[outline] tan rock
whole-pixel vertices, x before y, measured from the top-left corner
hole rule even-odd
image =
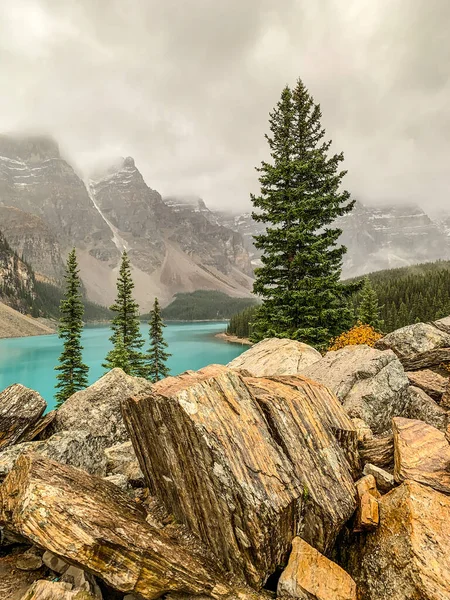
[[[381,496],[377,489],[376,481],[373,475],[366,475],[355,483],[359,501],[359,505],[357,510],[355,522],[355,531],[362,531],[366,529],[371,529],[378,526],[379,522],[378,498]]]
[[[127,441],[105,449],[106,461],[106,469],[108,474],[113,475],[124,475],[129,483],[134,486],[138,486],[143,485],[144,476],[140,467],[134,450],[131,441]]]
[[[339,531],[356,508],[356,495],[351,473],[357,460],[355,428],[337,400],[327,388],[299,377],[291,376],[272,378],[244,378],[232,369],[217,365],[163,380],[154,385],[152,393],[127,400],[123,406],[124,417],[149,489],[176,518],[188,526],[225,564],[226,568],[237,574],[243,574],[254,586],[259,586],[287,559],[293,537],[298,534],[322,550],[331,548]]]
[[[441,400],[442,396],[446,390],[448,382],[448,377],[445,377],[429,369],[426,369],[417,371],[408,372],[407,375],[411,385],[420,388],[432,398],[438,401]]]
[[[441,406],[447,409],[450,409],[450,378],[447,383],[447,385],[443,395],[441,399]]]
[[[73,589],[73,586],[69,583],[59,582],[55,582],[44,580],[39,580],[34,583],[21,598],[21,600],[97,600],[94,595],[90,594],[89,592]]]
[[[15,531],[68,562],[101,578],[110,586],[124,593],[133,593],[145,600],[153,600],[170,591],[209,595],[222,600],[229,600],[239,597],[243,600],[253,600],[257,595],[243,584],[233,581],[199,544],[196,539],[185,534],[177,537],[152,526],[145,520],[146,513],[117,487],[75,468],[63,465],[35,454],[28,454],[20,457],[0,488],[0,525],[7,524]]]
[[[294,375],[299,373],[304,368],[321,359],[321,354],[312,347],[300,342],[288,339],[268,338],[258,343],[228,364],[229,368],[246,370],[252,376],[259,377],[281,375]]]
[[[394,462],[394,450],[393,435],[388,435],[386,436],[380,436],[362,440],[358,443],[359,453],[363,464],[368,463],[373,464],[381,468],[393,466]]]
[[[380,515],[380,524],[378,528],[366,534],[346,549],[350,553],[345,566],[356,581],[361,598],[366,600],[444,600],[450,597],[450,528],[448,515],[450,514],[450,497],[411,481],[407,481],[379,499]]]
[[[393,422],[395,462],[394,475],[396,481],[401,482],[407,479],[413,480],[430,486],[442,492],[450,493],[450,446],[444,433],[431,426],[420,421],[401,418],[394,418]]]
[[[373,433],[369,426],[362,419],[356,418],[351,418],[357,433],[357,438],[358,442],[363,442],[369,440],[373,438]]]
[[[43,413],[47,405],[43,399],[38,393],[19,384],[15,384],[5,389],[0,395],[0,451],[14,444],[24,435],[27,430],[32,429]]]
[[[353,579],[340,567],[322,555],[297,536],[293,541],[291,554],[289,560],[288,565],[281,575],[278,585],[277,597],[304,600],[357,600],[356,585]]]

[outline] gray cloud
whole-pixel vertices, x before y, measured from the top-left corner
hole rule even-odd
[[[322,108],[328,134],[334,141],[334,149],[345,153],[348,172],[345,185],[363,202],[417,202],[425,206],[445,207],[448,202],[448,162],[450,154],[450,40],[446,29],[450,16],[449,0],[280,0],[230,0],[220,3],[213,0],[129,0],[17,0],[0,4],[0,129],[4,131],[30,130],[49,133],[58,139],[64,152],[84,172],[98,161],[119,155],[133,155],[148,184],[164,194],[183,193],[201,195],[210,206],[248,208],[250,192],[258,189],[254,168],[266,154],[267,117],[284,85],[301,76]]]

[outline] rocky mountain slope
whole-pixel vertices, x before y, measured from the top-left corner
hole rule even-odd
[[[18,255],[13,251],[2,233],[0,231],[0,301],[9,306],[25,313],[30,312],[36,295],[34,274],[30,266],[20,259]]]
[[[57,280],[61,273],[61,261],[72,246],[78,249],[82,277],[90,300],[107,305],[114,299],[118,261],[124,249],[129,252],[134,270],[137,299],[146,310],[156,294],[166,304],[176,292],[200,289],[216,289],[235,296],[249,295],[252,269],[241,235],[209,220],[202,214],[181,214],[163,202],[159,193],[149,188],[131,158],[118,161],[109,171],[84,182],[60,153],[56,143],[46,138],[13,138],[0,135],[0,201],[4,214],[3,229],[12,246],[27,258],[37,273],[51,280]],[[9,207],[23,211],[13,213]]]
[[[27,264],[32,265],[37,279],[51,283],[60,284],[63,279],[65,270],[61,254],[61,248],[56,236],[49,227],[40,217],[9,206],[0,206],[0,225],[7,234],[8,242],[17,255],[21,257]]]
[[[0,303],[0,339],[7,338],[29,336],[53,334],[55,331],[47,325],[34,318],[21,313],[1,302]]]
[[[45,401],[34,391],[15,384],[0,394],[0,589],[2,600],[107,600],[189,600],[270,600],[438,600],[450,597],[449,539],[450,493],[448,426],[450,422],[450,321],[450,316],[434,323],[418,323],[390,333],[376,347],[350,346],[324,356],[298,341],[271,339],[256,345],[227,366],[214,365],[152,384],[114,369],[89,388],[72,395],[61,408],[45,415]]]
[[[383,269],[389,269],[442,259],[450,259],[450,218],[437,221],[433,220],[419,207],[414,205],[400,206],[369,207],[358,202],[352,212],[338,221],[338,226],[344,230],[341,241],[348,249],[343,266],[343,275],[348,278]],[[242,234],[254,266],[259,264],[260,252],[253,247],[252,236],[265,230],[262,224],[254,222],[250,213],[235,215],[223,213],[215,213],[220,222]]]

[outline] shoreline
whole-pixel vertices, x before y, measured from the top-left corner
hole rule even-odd
[[[250,347],[254,345],[253,344],[249,339],[245,338],[241,338],[237,336],[233,335],[229,335],[225,332],[221,332],[223,333],[218,333],[213,336],[225,342],[230,343],[245,345]]]

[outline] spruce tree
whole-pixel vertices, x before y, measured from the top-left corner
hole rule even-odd
[[[113,348],[109,354],[109,363],[112,365],[111,368],[121,368],[124,372],[129,373],[131,372],[131,368],[130,359],[128,352],[124,344],[123,337],[120,333],[116,339],[115,344]]]
[[[256,211],[252,214],[254,219],[267,225],[265,233],[255,236],[255,246],[263,251],[262,265],[255,273],[254,293],[260,296],[263,302],[254,321],[252,338],[256,341],[271,336],[292,338],[320,347],[349,327],[353,323],[348,297],[360,287],[360,282],[345,284],[340,281],[342,261],[346,248],[337,244],[342,231],[334,224],[336,219],[351,211],[354,204],[347,191],[341,191],[341,183],[346,171],[340,169],[344,154],[329,155],[331,142],[323,140],[325,132],[321,125],[321,110],[299,79],[294,90],[286,86],[276,107],[270,115],[270,135],[266,135],[272,160],[259,166],[260,196],[251,196]]]
[[[157,298],[155,298],[153,309],[151,310],[149,323],[150,347],[147,357],[148,365],[148,377],[153,383],[168,376],[170,371],[166,365],[167,359],[172,355],[165,351],[168,345],[165,341],[163,335],[163,329],[165,325],[161,315],[160,305]]]
[[[384,324],[380,317],[380,313],[382,309],[379,305],[378,296],[371,283],[369,278],[365,276],[361,296],[360,303],[358,309],[358,317],[360,322],[367,325],[371,325],[376,331],[382,331]]]
[[[131,274],[131,269],[128,254],[123,252],[117,283],[117,297],[115,302],[110,308],[115,314],[111,324],[112,334],[110,338],[114,348],[107,355],[103,367],[109,370],[116,367],[127,367],[123,370],[128,374],[142,377],[146,377],[145,357],[141,350],[145,342],[140,332],[139,307],[133,296],[134,283]],[[123,360],[126,352],[129,361]]]
[[[65,292],[60,304],[59,338],[64,340],[62,353],[59,358],[59,364],[54,368],[58,371],[56,389],[58,390],[55,396],[58,407],[74,393],[88,386],[88,366],[83,363],[82,356],[81,333],[82,335],[84,309],[80,290],[81,286],[75,248],[69,254],[66,267],[65,280]]]

